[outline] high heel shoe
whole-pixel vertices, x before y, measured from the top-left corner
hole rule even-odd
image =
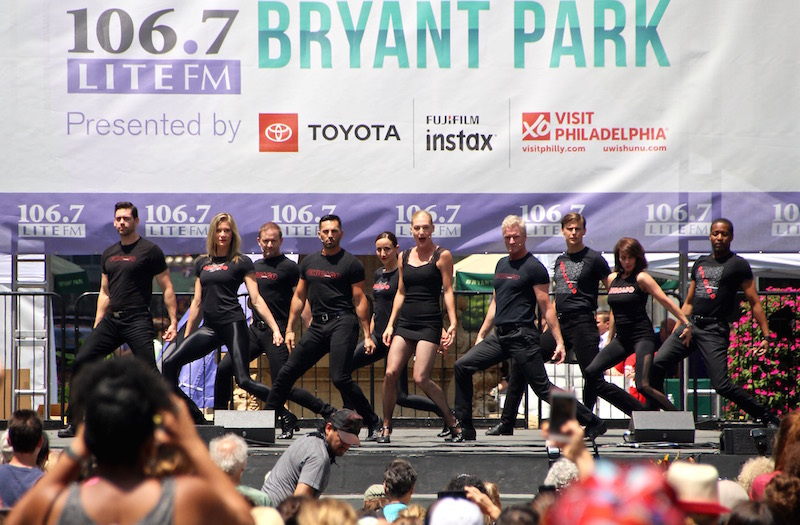
[[[450,428],[445,421],[443,424],[443,428],[437,435],[437,437],[444,438],[450,435],[451,434],[450,429]],[[455,412],[451,409],[451,413],[455,416]]]
[[[376,440],[377,443],[386,444],[391,443],[390,437],[392,430],[390,426],[383,426],[380,430],[380,434]]]
[[[463,428],[457,418],[454,427],[449,427],[449,436],[445,438],[445,442],[456,443],[460,443],[466,441],[476,441],[476,430],[473,428]]]
[[[281,427],[282,433],[275,437],[278,439],[293,439],[293,432],[301,430],[298,424],[298,419],[295,415],[288,411],[286,411],[281,417]]]

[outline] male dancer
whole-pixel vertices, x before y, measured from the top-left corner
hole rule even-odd
[[[462,427],[463,440],[475,440],[476,434],[472,421],[472,374],[509,358],[513,358],[512,366],[518,369],[539,398],[549,403],[551,393],[558,389],[549,380],[544,365],[545,358],[540,349],[539,341],[541,333],[535,325],[537,303],[557,344],[551,358],[563,363],[565,353],[561,330],[552,304],[549,297],[549,278],[546,268],[526,249],[526,230],[524,221],[519,216],[509,215],[502,222],[501,229],[505,245],[509,255],[497,262],[494,280],[494,293],[484,321],[478,333],[477,344],[454,364],[455,386],[455,410]],[[585,406],[577,403],[577,420],[586,427],[585,435],[592,439],[607,432],[605,424]],[[489,333],[493,325],[494,331]]]
[[[281,330],[286,331],[291,300],[299,278],[299,266],[280,252],[283,240],[280,226],[273,222],[267,222],[260,227],[257,241],[264,258],[254,262],[255,274],[260,294],[268,306]],[[289,353],[285,345],[275,346],[272,337],[272,331],[253,309],[249,335],[249,350],[248,363],[265,352],[269,362],[271,376],[275,378],[288,359]],[[215,384],[215,409],[226,409],[231,398],[234,372],[232,359],[227,354],[219,364]],[[292,387],[288,396],[290,400],[326,417],[330,415],[335,409],[306,390]],[[282,417],[282,433],[276,437],[280,439],[292,439],[297,419],[291,412],[285,412]]]
[[[101,259],[101,283],[93,331],[85,341],[75,358],[71,373],[73,379],[85,364],[103,358],[124,343],[129,345],[134,356],[144,361],[157,373],[153,341],[156,335],[150,310],[152,294],[152,281],[154,276],[162,291],[170,322],[163,335],[164,341],[170,341],[176,336],[177,316],[177,305],[164,254],[158,246],[137,234],[139,220],[137,208],[131,202],[117,202],[115,206],[114,225],[121,240],[105,250]],[[68,426],[58,432],[59,437],[74,437],[75,430],[72,418],[76,415],[68,412]]]
[[[332,382],[341,393],[345,406],[353,407],[367,423],[369,440],[376,439],[380,420],[361,390],[351,377],[352,370],[353,350],[357,343],[359,322],[362,326],[367,354],[374,351],[375,345],[371,338],[369,316],[369,307],[364,291],[365,270],[363,266],[353,255],[341,248],[340,244],[343,234],[341,219],[335,215],[326,215],[320,219],[318,236],[323,245],[321,253],[310,254],[300,263],[300,277],[291,302],[285,341],[291,355],[277,376],[266,404],[266,409],[278,409],[283,406],[295,381],[326,354],[330,353],[330,374]],[[311,303],[312,323],[297,345],[292,327],[303,309],[307,299]]]
[[[567,349],[573,351],[584,376],[584,403],[589,409],[593,409],[598,395],[607,400],[630,415],[633,410],[645,410],[645,405],[633,398],[617,386],[602,380],[602,375],[596,378],[586,376],[585,370],[598,354],[600,337],[595,315],[599,285],[601,281],[608,290],[610,269],[603,257],[597,252],[584,245],[583,238],[586,232],[586,220],[580,213],[572,212],[561,218],[562,234],[566,241],[567,251],[556,258],[554,272],[556,309]]]
[[[709,238],[712,246],[712,253],[701,257],[694,263],[691,273],[691,281],[682,310],[693,324],[692,335],[688,348],[679,338],[682,328],[678,327],[659,349],[653,362],[652,373],[652,385],[663,392],[663,381],[667,371],[695,350],[699,350],[707,369],[713,386],[718,394],[734,402],[742,409],[765,425],[779,425],[780,421],[767,407],[754,399],[742,388],[729,379],[727,365],[727,353],[730,327],[728,321],[734,313],[739,304],[736,293],[741,289],[763,334],[756,351],[757,355],[765,355],[769,346],[767,336],[770,332],[767,319],[756,289],[751,268],[747,261],[729,249],[734,236],[734,227],[730,220],[720,217],[712,222]]]

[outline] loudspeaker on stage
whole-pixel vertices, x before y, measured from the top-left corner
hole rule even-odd
[[[634,411],[631,416],[630,429],[632,441],[640,443],[648,442],[693,443],[695,438],[695,425],[693,412],[685,411]]]

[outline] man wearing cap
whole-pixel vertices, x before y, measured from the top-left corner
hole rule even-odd
[[[308,496],[317,498],[325,491],[330,475],[330,467],[337,457],[344,455],[350,447],[360,445],[358,434],[362,428],[363,418],[347,408],[336,412],[329,417],[323,430],[309,434],[292,444],[281,456],[273,469],[266,475],[262,490],[268,496],[271,506],[277,506],[290,496]]]

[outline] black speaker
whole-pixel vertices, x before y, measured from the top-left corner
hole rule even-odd
[[[640,443],[653,442],[693,443],[695,436],[695,425],[693,412],[667,411],[634,411],[631,417],[630,428],[632,441]]]
[[[213,439],[222,436],[225,432],[225,428],[209,425],[198,425],[195,427],[201,439],[207,444]]]
[[[720,449],[724,454],[745,455],[754,455],[763,454],[768,455],[772,453],[775,440],[775,435],[779,429],[773,428],[749,427],[735,427],[733,428],[723,428],[720,437]]]
[[[224,428],[224,433],[234,433],[249,441],[256,443],[275,443],[275,410],[270,410],[248,411],[226,410],[216,410],[214,416],[215,426]]]

